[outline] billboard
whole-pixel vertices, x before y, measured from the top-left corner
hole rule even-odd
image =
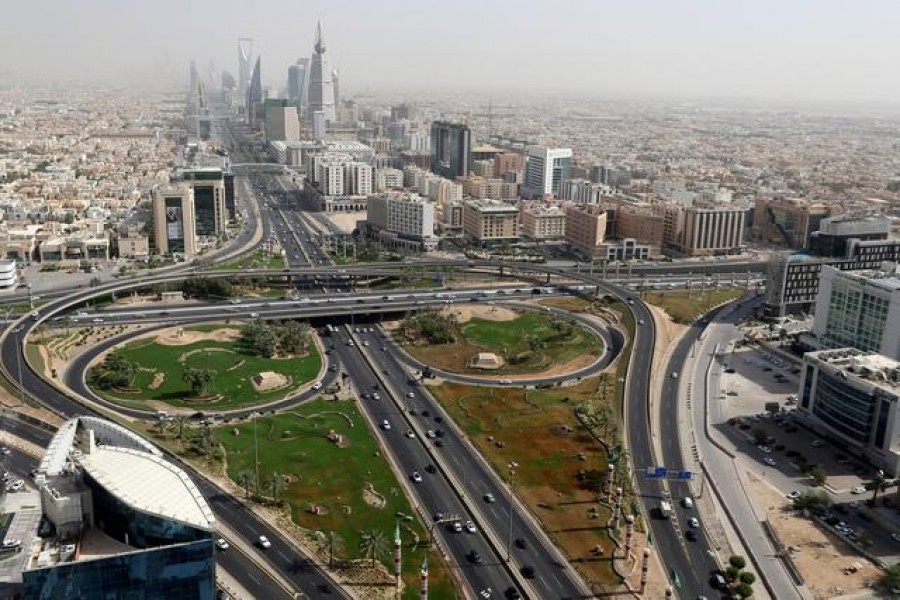
[[[184,230],[183,211],[181,205],[181,198],[168,198],[166,201],[166,211],[165,215],[166,221],[166,233],[168,240],[184,240]]]

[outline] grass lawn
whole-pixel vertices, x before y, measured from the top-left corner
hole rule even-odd
[[[607,559],[613,546],[604,528],[610,512],[596,503],[596,492],[578,483],[579,472],[585,470],[605,474],[607,466],[607,451],[575,417],[575,407],[583,403],[609,406],[608,433],[612,433],[620,420],[616,405],[615,381],[611,375],[584,381],[573,387],[531,390],[519,388],[482,388],[452,383],[446,383],[430,389],[501,476],[509,481],[508,464],[519,463],[513,482],[516,492],[542,522],[544,528],[569,557],[585,560],[572,564],[589,580],[613,588],[620,582]],[[602,557],[594,557],[590,550],[599,544],[604,550]],[[599,506],[599,510],[593,518],[589,509]]]
[[[505,367],[488,373],[495,374],[511,374],[543,371],[583,356],[598,356],[601,350],[600,341],[591,333],[573,322],[542,313],[528,311],[511,321],[497,321],[474,318],[458,327],[457,340],[452,344],[429,345],[412,344],[405,349],[419,360],[433,367],[451,372],[484,374],[489,372],[469,367],[468,362],[479,352],[493,352],[506,359]],[[555,327],[554,322],[560,323],[560,328]]]
[[[682,290],[659,292],[645,292],[644,301],[664,309],[676,323],[688,324],[715,306],[738,298],[744,294],[746,290],[729,288],[714,290]]]
[[[158,344],[153,337],[132,342],[121,347],[116,351],[139,366],[134,382],[135,393],[116,391],[114,395],[108,392],[103,397],[131,406],[141,406],[145,400],[162,401],[173,406],[194,408],[200,410],[224,410],[247,406],[279,398],[316,377],[321,367],[321,357],[313,345],[308,356],[288,359],[267,359],[253,353],[238,340],[232,341],[203,340],[187,345],[173,346]],[[186,367],[216,370],[216,375],[209,387],[210,400],[186,400],[190,390],[181,378]],[[289,385],[264,392],[253,388],[252,377],[265,370],[279,373],[289,378]],[[211,331],[211,326],[198,326],[186,330]],[[158,377],[159,372],[165,376],[161,382]]]
[[[289,481],[280,496],[289,502],[293,520],[306,530],[339,533],[344,543],[336,558],[357,559],[361,532],[379,531],[386,536],[389,550],[380,561],[390,567],[396,514],[415,515],[366,423],[353,403],[318,400],[286,413],[259,418],[256,425],[260,475],[264,493],[272,495],[265,485],[275,472]],[[407,585],[404,598],[418,598],[418,571],[424,553],[428,551],[430,598],[457,598],[448,569],[436,553],[417,546],[416,541],[424,542],[429,534],[417,519],[401,524],[401,533],[404,543],[404,580]],[[215,434],[226,450],[229,477],[239,483],[242,474],[254,472],[254,423],[220,426]],[[331,431],[346,437],[346,446],[342,448],[325,437]],[[314,505],[320,508],[316,515],[309,509]]]
[[[547,298],[539,300],[539,304],[562,309],[572,312],[584,312],[594,304],[594,303],[583,298],[569,296],[571,297],[559,297]]]

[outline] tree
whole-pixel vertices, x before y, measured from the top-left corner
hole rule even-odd
[[[284,481],[282,477],[279,473],[275,472],[269,477],[268,486],[271,492],[274,501],[277,502],[280,494],[284,489]]]
[[[325,532],[325,543],[327,547],[329,559],[329,567],[333,566],[335,552],[338,553],[342,551],[345,545],[344,540],[340,534],[332,530]]]
[[[882,574],[879,581],[879,587],[886,592],[892,589],[900,587],[900,562],[885,569]]]
[[[754,573],[748,571],[741,573],[739,578],[742,583],[752,586],[755,581],[756,581],[756,577]]]
[[[832,502],[830,498],[826,492],[819,490],[803,493],[792,502],[795,509],[802,510],[807,510],[815,514],[822,514],[831,506]]]
[[[245,489],[245,493],[246,499],[250,499],[250,484],[255,480],[253,473],[249,471],[242,471],[238,476],[238,481],[239,485]]]
[[[744,583],[740,583],[735,589],[735,592],[742,598],[748,598],[753,595],[753,590],[751,586]]]
[[[823,465],[819,464],[810,469],[809,474],[812,479],[815,486],[824,486],[827,480],[827,473]]]
[[[371,560],[371,566],[374,567],[376,561],[383,557],[386,553],[388,549],[388,543],[385,534],[379,530],[370,530],[370,531],[362,533],[360,541],[360,547],[363,557]]]
[[[733,555],[729,557],[729,564],[735,568],[739,570],[743,570],[746,565],[746,560],[743,556],[737,555]]]
[[[869,506],[874,507],[879,493],[881,490],[886,478],[882,469],[877,470],[875,476],[870,481],[868,485],[873,490],[873,494],[869,502]]]
[[[193,396],[202,396],[207,393],[209,384],[214,380],[217,371],[210,369],[199,369],[188,366],[182,374],[182,381],[188,384]]]
[[[184,428],[188,420],[187,416],[181,415],[174,415],[174,422],[176,425],[178,431],[177,436],[178,439],[183,439]]]

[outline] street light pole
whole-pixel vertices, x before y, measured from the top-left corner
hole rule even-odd
[[[512,530],[513,526],[513,488],[515,472],[515,469],[518,465],[515,461],[508,464],[509,473],[508,498],[508,509],[509,517],[508,528],[506,560],[508,564],[511,560]]]
[[[260,487],[259,461],[258,454],[257,422],[259,414],[257,411],[252,414],[253,418],[254,428],[253,427],[254,435],[254,455],[255,471],[256,485],[257,493],[259,493]]]
[[[21,339],[18,332],[15,334],[16,346],[16,350],[18,373],[18,382],[20,394],[20,402],[24,405],[25,403],[24,392],[25,394],[22,371],[22,353],[23,351]]]

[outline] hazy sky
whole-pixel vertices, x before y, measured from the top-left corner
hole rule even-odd
[[[311,53],[317,16],[323,19],[331,63],[340,68],[342,92],[408,90],[424,88],[505,90],[520,89],[624,94],[660,93],[793,99],[900,101],[900,0],[617,0],[292,0],[3,0],[0,42],[0,71],[33,78],[106,79],[162,72],[164,67],[186,80],[187,65],[193,57],[202,68],[211,60],[236,75],[237,37],[254,37],[254,51],[261,54],[264,82],[276,91],[284,85],[288,64]]]

